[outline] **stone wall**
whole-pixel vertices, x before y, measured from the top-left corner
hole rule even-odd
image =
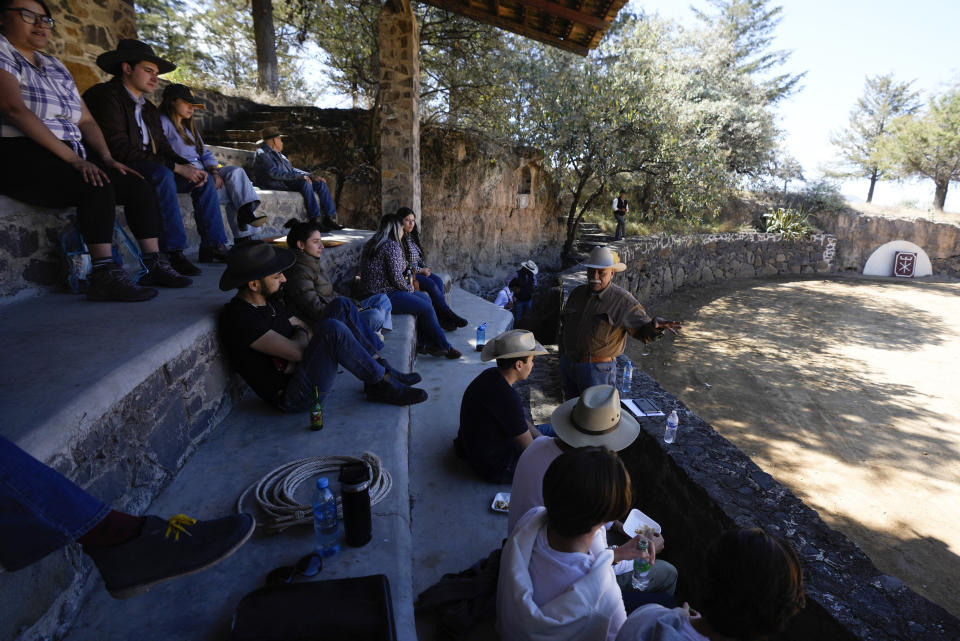
[[[611,245],[619,254],[622,261],[628,264],[628,269],[613,281],[628,289],[642,302],[651,301],[668,295],[683,285],[702,285],[724,280],[795,274],[829,273],[835,271],[834,265],[836,240],[832,235],[816,235],[808,239],[785,239],[778,234],[758,233],[731,233],[727,234],[703,234],[683,236],[657,236],[629,238]]]
[[[631,396],[650,398],[667,412],[677,409],[681,424],[675,444],[663,444],[664,419],[645,420],[638,440],[621,453],[644,509],[655,516],[664,530],[667,546],[664,557],[680,568],[678,591],[695,606],[702,599],[698,570],[703,566],[706,549],[724,530],[734,527],[760,527],[789,541],[801,557],[808,605],[776,639],[780,641],[804,641],[815,639],[874,641],[941,641],[960,638],[960,621],[932,602],[909,590],[898,578],[882,574],[852,541],[829,527],[799,499],[640,370],[635,370]]]
[[[48,0],[48,5],[56,24],[50,44],[45,51],[55,56],[66,66],[73,76],[81,93],[91,86],[109,77],[96,66],[95,60],[101,53],[114,49],[120,38],[137,38],[135,12],[132,0]]]
[[[838,270],[861,272],[868,258],[881,245],[894,240],[906,240],[920,246],[929,255],[934,275],[960,277],[960,226],[949,223],[939,223],[922,219],[899,219],[864,215],[852,210],[816,214],[817,225],[838,238],[836,262]]]

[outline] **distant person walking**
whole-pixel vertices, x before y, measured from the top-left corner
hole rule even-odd
[[[625,220],[629,210],[629,205],[625,198],[625,192],[621,190],[616,198],[614,198],[612,206],[613,210],[613,214],[617,222],[614,240],[617,241],[625,237]]]

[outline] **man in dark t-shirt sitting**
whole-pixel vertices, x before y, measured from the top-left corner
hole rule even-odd
[[[316,386],[322,401],[331,391],[339,364],[365,383],[366,400],[403,405],[415,404],[427,399],[426,391],[408,386],[421,380],[417,373],[402,373],[390,366],[361,335],[357,328],[363,323],[353,306],[338,318],[327,317],[311,325],[290,314],[277,295],[285,278],[281,272],[294,264],[296,258],[291,251],[259,242],[234,247],[228,255],[227,267],[220,281],[220,290],[238,289],[236,296],[224,306],[219,319],[219,333],[230,363],[261,398],[285,412],[306,411],[312,402]]]
[[[519,454],[535,439],[542,434],[553,435],[550,425],[535,427],[527,421],[520,395],[512,388],[515,382],[527,379],[533,368],[533,357],[547,353],[531,332],[524,330],[509,330],[487,343],[481,354],[481,360],[485,362],[496,359],[496,367],[488,369],[475,378],[465,390],[461,405],[459,433],[454,443],[457,454],[468,461],[478,475],[488,481],[496,483],[510,483]]]

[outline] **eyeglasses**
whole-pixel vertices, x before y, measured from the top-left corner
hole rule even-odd
[[[39,21],[42,26],[52,30],[55,24],[55,19],[45,15],[40,15],[30,10],[23,8],[5,8],[4,11],[14,11],[19,12],[22,20],[29,25],[35,25]]]

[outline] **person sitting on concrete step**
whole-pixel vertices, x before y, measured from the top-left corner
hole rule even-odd
[[[103,134],[81,98],[73,79],[63,63],[41,51],[48,44],[55,20],[44,2],[36,0],[2,0],[0,20],[0,156],[4,165],[0,171],[0,193],[24,202],[45,207],[76,206],[76,224],[94,262],[86,295],[92,301],[146,301],[158,295],[154,286],[185,287],[193,281],[174,270],[159,251],[160,215],[152,188],[139,174],[112,156]],[[113,260],[112,247],[117,202],[124,205],[127,222],[138,241],[148,273],[135,285],[121,266]]]
[[[805,606],[802,570],[798,555],[788,542],[757,528],[741,528],[726,531],[710,545],[702,573],[699,590],[703,596],[698,613],[686,603],[680,608],[669,609],[657,604],[644,605],[631,613],[618,634],[616,641],[760,641],[774,637],[784,630],[789,620]]]
[[[262,138],[256,142],[259,146],[255,153],[254,164],[254,180],[257,187],[263,189],[301,192],[309,219],[320,221],[321,231],[332,231],[344,228],[335,221],[337,214],[336,207],[325,180],[321,176],[293,167],[290,161],[282,152],[284,147],[283,136],[278,127],[270,126],[262,129]]]
[[[140,517],[113,510],[63,476],[34,458],[6,438],[0,437],[0,566],[7,571],[16,571],[32,565],[51,553],[73,542],[81,543],[83,552],[93,560],[110,595],[122,599],[135,596],[164,581],[200,571],[224,560],[245,543],[254,531],[256,523],[252,515],[241,513],[214,520],[201,521],[179,514],[167,520],[151,515]]]
[[[543,478],[544,505],[530,510],[523,516],[503,546],[497,592],[497,627],[503,641],[538,639],[564,640],[601,639],[613,640],[626,619],[627,608],[613,571],[613,552],[607,549],[604,526],[606,522],[624,517],[631,507],[632,493],[629,474],[615,453],[602,447],[586,447],[565,452],[550,464]],[[637,554],[655,561],[655,552]]]
[[[197,275],[201,271],[182,254],[187,247],[187,239],[177,193],[190,193],[193,203],[194,217],[200,238],[199,261],[204,262],[224,261],[226,256],[226,236],[215,182],[205,170],[196,167],[172,149],[164,133],[158,109],[144,96],[155,91],[159,75],[175,70],[174,64],[156,55],[150,46],[137,40],[121,39],[116,49],[97,56],[97,66],[114,77],[109,81],[95,85],[84,93],[84,99],[103,132],[112,156],[137,170],[153,185],[158,200],[162,221],[160,248],[168,254],[171,265],[180,274]]]
[[[499,291],[495,299],[494,304],[503,309],[510,311],[513,309],[515,302],[515,296],[520,287],[519,279],[514,278]]]
[[[160,108],[163,131],[172,149],[196,168],[205,170],[216,187],[219,201],[225,206],[228,220],[237,229],[236,238],[250,237],[252,232],[248,227],[259,227],[267,222],[267,217],[256,213],[260,201],[249,178],[243,168],[238,166],[220,166],[216,158],[204,144],[193,117],[196,109],[206,109],[197,99],[189,87],[182,84],[170,84],[164,90]]]
[[[237,289],[237,294],[222,309],[219,319],[219,332],[229,362],[260,398],[285,412],[304,412],[312,405],[316,388],[321,402],[332,392],[339,364],[363,382],[367,400],[400,405],[419,403],[427,399],[426,391],[408,386],[420,381],[419,374],[398,372],[362,337],[365,326],[353,304],[345,299],[335,300],[328,305],[324,319],[310,325],[286,310],[280,290],[285,278],[282,272],[292,266],[296,260],[292,251],[256,241],[232,248],[220,284],[221,291]]]
[[[316,220],[304,222],[294,218],[287,221],[287,245],[296,256],[296,263],[283,273],[287,280],[285,288],[286,298],[293,314],[309,322],[315,322],[324,318],[330,303],[340,298],[353,303],[348,297],[339,296],[321,268],[319,260],[324,250],[322,236]],[[375,294],[357,303],[360,318],[364,320],[370,332],[364,332],[365,338],[378,349],[382,348],[382,338],[378,333],[383,329],[392,330],[392,305],[386,294]]]
[[[667,321],[658,317],[651,319],[642,306],[628,291],[612,283],[613,275],[627,269],[616,253],[603,245],[593,248],[585,264],[588,283],[577,287],[571,292],[561,312],[560,357],[561,377],[565,399],[573,398],[589,387],[602,384],[616,386],[616,357],[623,353],[628,335],[644,342],[655,340],[666,331],[677,334],[683,324],[678,321]]]
[[[508,532],[512,531],[524,514],[532,508],[543,504],[542,482],[548,466],[564,452],[580,447],[601,446],[617,452],[625,449],[635,441],[640,431],[640,426],[630,414],[621,411],[619,394],[613,386],[600,385],[586,389],[582,396],[569,400],[556,408],[551,417],[551,424],[556,436],[535,439],[522,453],[517,463],[513,478],[508,519]],[[651,569],[649,586],[646,592],[672,595],[676,588],[678,573],[674,565],[659,559]],[[633,559],[636,553],[636,542],[640,539],[636,536],[614,550],[615,567],[618,583],[626,590],[633,590],[630,582]],[[661,534],[651,536],[651,546],[658,553],[664,549],[665,542]],[[623,523],[614,520],[607,527],[623,535]]]
[[[392,304],[394,314],[413,314],[416,318],[418,352],[454,359],[459,359],[462,353],[452,347],[439,323],[429,296],[423,292],[415,291],[412,285],[412,275],[404,256],[401,244],[404,233],[401,219],[395,214],[387,214],[382,217],[376,233],[365,243],[361,254],[360,275],[360,285],[367,296],[385,292]]]
[[[415,213],[409,207],[402,207],[395,213],[402,221],[404,233],[402,239],[402,245],[408,265],[415,278],[415,286],[421,291],[425,292],[429,295],[440,326],[446,331],[452,331],[467,325],[468,321],[455,313],[447,303],[442,279],[431,271],[424,261],[424,255]]]
[[[518,381],[526,380],[533,369],[535,356],[547,353],[531,332],[524,330],[509,330],[486,343],[481,354],[481,361],[486,362],[496,359],[496,367],[489,368],[476,377],[466,388],[461,402],[459,431],[453,445],[459,457],[467,460],[476,473],[486,481],[494,483],[509,483],[513,477],[513,472],[522,451],[541,434],[554,435],[550,425],[535,427],[526,419],[522,400],[513,386]]]

